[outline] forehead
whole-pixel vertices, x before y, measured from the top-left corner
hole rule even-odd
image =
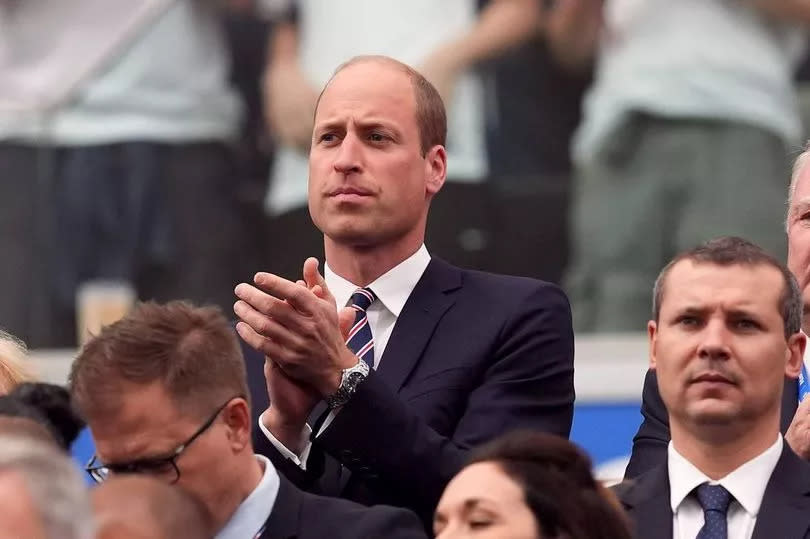
[[[778,269],[767,264],[747,265],[732,264],[727,266],[710,263],[697,262],[687,259],[679,262],[672,267],[665,280],[661,310],[682,308],[688,306],[717,306],[752,309],[761,314],[770,313],[781,316],[778,306],[784,287],[783,277]]]
[[[415,98],[412,84],[408,75],[401,68],[379,61],[362,61],[345,68],[335,75],[325,88],[317,108],[315,122],[332,121],[352,116],[387,118],[415,125]]]
[[[480,462],[469,465],[452,480],[452,488],[448,488],[447,502],[454,504],[462,503],[471,498],[488,500],[503,503],[510,503],[515,500],[522,499],[523,495],[522,488],[505,473],[495,462]]]
[[[154,456],[154,453],[169,450],[182,441],[182,436],[195,424],[177,406],[168,393],[159,383],[147,386],[129,387],[120,393],[119,404],[113,413],[100,412],[98,418],[90,417],[89,424],[99,457],[106,462],[118,462],[136,459],[145,456]]]

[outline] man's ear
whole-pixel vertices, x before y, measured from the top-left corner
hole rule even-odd
[[[802,332],[798,332],[788,337],[787,346],[785,370],[785,376],[794,379],[798,378],[801,371],[807,340],[806,335]]]
[[[657,322],[653,320],[649,320],[647,325],[647,329],[649,346],[649,367],[652,371],[656,369],[656,351],[657,329]]]
[[[425,154],[426,180],[426,195],[430,198],[440,191],[445,181],[447,172],[447,157],[445,148],[440,145],[435,145]]]
[[[232,400],[225,408],[222,412],[222,417],[224,422],[227,427],[227,435],[234,450],[241,451],[250,443],[251,437],[251,413],[250,408],[246,400],[242,396]]]

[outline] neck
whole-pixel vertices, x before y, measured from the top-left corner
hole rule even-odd
[[[221,493],[218,499],[216,508],[212,511],[213,529],[221,530],[233,516],[239,507],[256,488],[260,483],[264,473],[263,465],[251,453],[244,455],[244,459],[231,477],[231,488]]]
[[[778,413],[767,421],[759,421],[759,424],[749,424],[721,425],[717,424],[695,425],[684,425],[672,418],[670,423],[673,447],[687,460],[708,477],[713,480],[721,479],[747,462],[760,455],[772,445],[779,435],[779,420]]]
[[[424,239],[424,234],[391,245],[375,246],[368,247],[339,244],[325,236],[325,256],[331,270],[343,278],[358,286],[366,286],[414,254],[422,246]]]

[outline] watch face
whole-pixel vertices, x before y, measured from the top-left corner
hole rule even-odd
[[[348,375],[347,379],[351,384],[357,383],[357,382],[366,377],[360,372],[353,372]]]

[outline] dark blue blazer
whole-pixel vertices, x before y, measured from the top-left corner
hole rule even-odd
[[[631,458],[625,473],[625,478],[633,478],[659,465],[666,460],[667,447],[670,437],[668,414],[660,395],[655,371],[649,370],[646,376],[643,389],[641,410],[643,421],[634,437]],[[798,380],[786,378],[783,393],[781,412],[781,433],[786,432],[795,414],[798,404]]]
[[[765,489],[763,499],[751,539],[810,539],[810,465],[799,458],[785,442],[782,453]],[[634,537],[640,538],[673,539],[669,480],[665,453],[663,461],[644,473],[613,488],[625,509],[633,525]]]
[[[391,335],[378,371],[371,373],[321,436],[314,437],[306,474],[280,454],[256,427],[254,434],[255,451],[267,456],[296,484],[308,491],[347,498],[367,504],[386,504],[411,508],[428,522],[445,485],[462,467],[471,448],[514,429],[529,428],[569,436],[574,402],[573,368],[574,348],[570,309],[566,296],[557,286],[537,280],[462,270],[434,257],[404,306]],[[269,405],[263,375],[263,357],[245,346],[245,352],[255,418]],[[310,419],[315,433],[326,414],[322,405]]]
[[[411,512],[403,509],[384,506],[367,507],[345,500],[312,495],[301,491],[282,476],[281,482],[274,506],[259,537],[265,539],[424,539],[428,537],[419,519]]]

